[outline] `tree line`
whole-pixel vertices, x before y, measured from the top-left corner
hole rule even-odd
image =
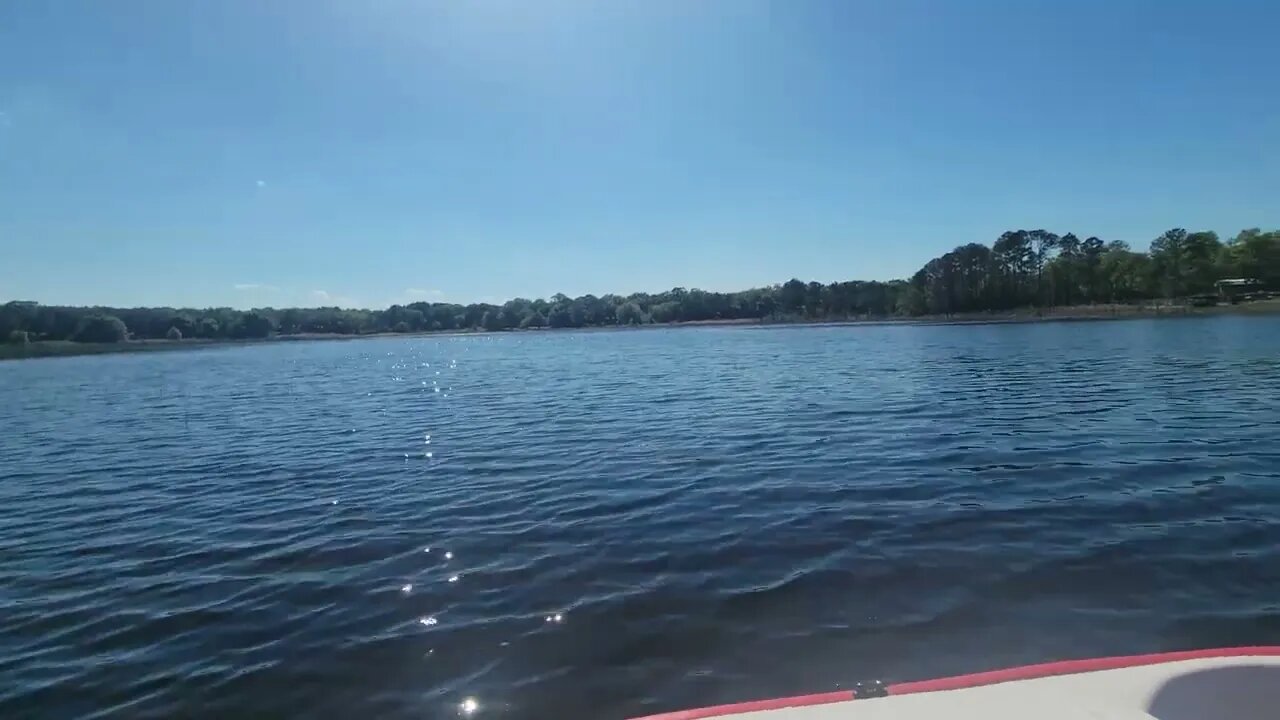
[[[500,305],[414,302],[377,311],[334,307],[238,310],[227,308],[185,309],[50,306],[15,300],[0,306],[0,336],[17,343],[54,340],[111,344],[128,340],[251,339],[275,335],[404,333],[408,332],[592,327],[723,320],[788,321],[845,320],[1011,310],[1015,308],[1146,301],[1161,298],[1171,299],[1212,292],[1218,278],[1253,278],[1267,288],[1280,289],[1280,231],[1245,230],[1224,244],[1215,233],[1172,229],[1153,240],[1148,252],[1135,251],[1123,242],[1036,230],[1006,231],[991,246],[969,243],[930,261],[908,280],[819,283],[793,279],[778,285],[726,293],[681,288],[659,293],[570,297],[559,293],[546,300],[517,298]]]
[[[1225,243],[1212,231],[1191,232],[1175,227],[1152,241],[1148,252],[1138,252],[1122,241],[1105,242],[1095,236],[1083,240],[1071,233],[1061,235],[1045,230],[1018,230],[1003,233],[990,247],[976,243],[961,246],[929,262],[910,279],[911,291],[901,312],[908,315],[1007,310],[1022,307],[1045,307],[1102,303],[1129,303],[1160,298],[1175,299],[1213,294],[1217,280],[1232,278],[1257,280],[1259,288],[1280,289],[1280,231],[1245,230]]]
[[[0,336],[18,337],[15,341],[58,340],[101,343],[121,342],[131,339],[253,339],[275,335],[405,333],[415,332],[590,327],[721,320],[774,320],[879,317],[893,314],[906,282],[849,282],[826,285],[793,280],[783,285],[729,293],[677,288],[663,293],[569,297],[560,293],[548,299],[513,299],[501,305],[416,302],[380,310],[347,309],[335,307],[237,310],[229,308],[188,309],[45,306],[34,302],[13,301],[0,307]]]

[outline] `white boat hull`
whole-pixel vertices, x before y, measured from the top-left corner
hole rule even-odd
[[[1272,720],[1280,717],[1280,647],[1253,647],[1061,662],[930,681],[881,686],[863,694],[874,695],[882,688],[888,696],[855,698],[852,691],[753,702],[656,715],[639,720],[699,720],[709,718],[744,720]]]

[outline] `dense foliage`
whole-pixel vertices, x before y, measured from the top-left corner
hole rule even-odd
[[[79,318],[76,324],[76,328],[70,339],[78,342],[101,343],[114,343],[123,342],[129,339],[128,329],[124,322],[117,317],[107,314],[90,314]]]
[[[1261,287],[1280,289],[1280,231],[1247,230],[1223,244],[1215,233],[1172,229],[1153,240],[1148,253],[1135,252],[1121,240],[1107,243],[1094,236],[1083,240],[1070,233],[1061,236],[1044,230],[1005,232],[990,248],[979,244],[965,245],[929,262],[911,279],[911,292],[904,308],[906,314],[935,314],[1098,303],[1121,303],[1160,298],[1170,299],[1212,293],[1217,279],[1242,278],[1258,280]]]
[[[568,297],[559,293],[549,299],[513,299],[502,305],[417,302],[374,311],[331,307],[251,310],[148,308],[63,307],[16,301],[0,306],[0,335],[15,343],[47,339],[113,344],[129,339],[249,339],[281,334],[356,334],[445,330],[559,328],[721,320],[800,321],[931,315],[1096,303],[1123,303],[1212,292],[1217,278],[1254,278],[1263,286],[1280,290],[1280,231],[1246,230],[1225,244],[1213,233],[1173,229],[1153,241],[1149,253],[1133,251],[1127,244],[1039,230],[1006,232],[990,246],[967,244],[929,262],[908,281],[854,281],[825,284],[794,279],[780,285],[728,293],[679,288],[655,294]]]

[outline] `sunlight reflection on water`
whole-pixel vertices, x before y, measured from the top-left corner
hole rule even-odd
[[[0,457],[5,458],[0,536],[15,549],[0,565],[1,717],[19,717],[31,706],[70,718],[120,706],[139,716],[177,717],[196,705],[208,716],[453,716],[468,697],[482,715],[520,717],[624,717],[685,706],[826,690],[859,678],[912,679],[1057,658],[1279,640],[1268,579],[1280,564],[1280,476],[1274,445],[1280,421],[1280,322],[1263,318],[1047,326],[829,328],[562,333],[275,344],[188,352],[0,364]],[[169,397],[190,398],[180,416]]]

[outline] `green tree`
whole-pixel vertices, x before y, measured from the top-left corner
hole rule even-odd
[[[39,311],[39,304],[29,301],[9,301],[0,306],[0,333],[7,335],[15,330],[30,330],[32,320]]]
[[[895,306],[896,314],[907,316],[916,316],[925,314],[927,310],[927,304],[922,290],[914,284],[908,284],[907,288],[899,294]]]
[[[1183,254],[1182,263],[1184,279],[1184,291],[1191,294],[1213,292],[1215,281],[1220,278],[1217,273],[1218,265],[1222,252],[1222,245],[1216,233],[1211,231],[1188,233],[1183,243]]]
[[[747,316],[764,319],[774,317],[778,309],[778,300],[776,288],[748,291],[744,309]]]
[[[816,318],[821,316],[824,312],[826,304],[826,287],[820,283],[812,281],[805,285],[804,304],[804,314],[810,318]]]
[[[803,314],[807,291],[807,284],[794,278],[781,285],[779,296],[779,309],[782,313],[796,315]]]
[[[177,329],[182,336],[189,336],[194,334],[195,328],[195,323],[190,315],[186,314],[175,314],[170,317],[168,321],[168,327]],[[166,338],[169,330],[165,330]]]
[[[952,279],[955,287],[951,289],[951,297],[956,309],[963,312],[986,310],[991,308],[994,289],[992,282],[992,269],[994,261],[991,250],[985,246],[977,243],[971,243],[957,248],[951,253]]]
[[[274,325],[270,318],[257,311],[249,311],[240,315],[232,330],[232,337],[244,339],[257,339],[269,337],[274,330]]]
[[[650,309],[650,315],[654,323],[669,323],[679,321],[680,313],[680,307],[678,302],[674,301],[668,301],[653,305]]]
[[[294,308],[290,308],[281,312],[277,319],[277,325],[278,329],[281,334],[294,334],[301,332],[304,320],[304,311]]]
[[[1132,251],[1127,244],[1121,241],[1116,241],[1109,244],[1101,259],[1100,270],[1105,287],[1106,299],[1111,302],[1127,302],[1153,296],[1151,262],[1147,255]]]
[[[1085,296],[1088,302],[1096,302],[1100,299],[1101,289],[1101,261],[1105,248],[1104,242],[1096,237],[1090,237],[1084,241],[1081,248],[1084,277],[1083,282]]]
[[[1256,228],[1242,231],[1228,243],[1225,250],[1230,260],[1229,276],[1256,279],[1272,290],[1280,290],[1280,231],[1264,232]]]
[[[509,328],[524,327],[524,319],[533,313],[530,300],[522,298],[517,298],[504,303],[498,315],[498,320],[501,328]]]
[[[634,302],[627,302],[617,307],[616,314],[617,325],[633,325],[640,324],[643,320],[643,313],[639,306]]]
[[[124,322],[114,315],[89,315],[82,318],[77,326],[72,339],[77,342],[88,343],[120,343],[128,340],[128,331]]]
[[[1010,309],[1030,302],[1029,291],[1031,269],[1034,265],[1031,239],[1026,230],[1004,232],[992,245],[994,271],[998,275],[995,308],[1000,309]]]
[[[567,302],[561,302],[553,306],[547,317],[548,325],[552,328],[566,328],[572,326],[573,319],[569,308]]]
[[[1173,228],[1151,242],[1150,253],[1152,279],[1167,299],[1184,294],[1186,285],[1184,268],[1185,245],[1188,233],[1183,228]]]
[[[221,327],[216,319],[209,317],[203,317],[196,324],[196,333],[198,337],[210,339],[220,337],[221,333]]]
[[[1035,271],[1036,285],[1035,305],[1052,304],[1052,298],[1047,296],[1044,271],[1052,252],[1056,249],[1060,239],[1058,235],[1043,229],[1029,231],[1028,236],[1035,249],[1032,257]]]
[[[1067,233],[1059,238],[1056,248],[1058,254],[1049,261],[1049,276],[1050,294],[1053,304],[1071,305],[1079,301],[1083,293],[1081,283],[1084,276],[1084,264],[1082,243],[1074,233]]]

